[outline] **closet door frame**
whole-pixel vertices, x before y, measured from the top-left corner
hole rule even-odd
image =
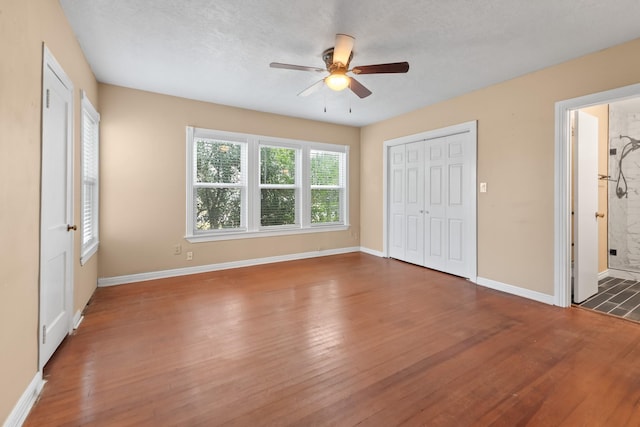
[[[388,223],[390,214],[389,195],[389,152],[391,147],[408,143],[428,140],[467,133],[469,134],[472,144],[471,151],[475,161],[472,162],[468,183],[471,201],[470,224],[469,238],[466,244],[467,248],[472,252],[469,256],[470,264],[465,277],[474,282],[477,280],[477,120],[456,125],[384,141],[383,150],[383,257],[389,257],[389,234],[390,228]]]

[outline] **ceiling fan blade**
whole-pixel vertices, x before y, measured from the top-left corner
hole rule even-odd
[[[372,94],[372,92],[352,77],[350,77],[350,88],[358,97],[363,98],[364,98]]]
[[[408,72],[409,68],[409,62],[398,62],[396,63],[391,63],[381,64],[369,65],[354,67],[351,71],[355,74],[365,74],[388,73],[404,73]]]
[[[323,79],[319,81],[310,86],[299,93],[298,92],[298,96],[302,96],[304,97],[316,92],[317,91],[324,85],[324,79]]]
[[[354,44],[354,37],[344,34],[336,34],[336,38],[334,50],[333,55],[333,63],[342,63],[345,67],[348,65],[351,54]]]
[[[273,62],[269,64],[271,68],[288,69],[293,70],[306,71],[323,72],[327,71],[324,69],[316,67],[311,67],[303,66],[288,64]]]

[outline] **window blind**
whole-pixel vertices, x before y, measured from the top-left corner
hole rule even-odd
[[[100,116],[88,99],[84,90],[82,96],[81,134],[82,166],[81,164],[82,178],[81,241],[81,264],[83,264],[97,251],[99,226],[98,221],[99,197],[99,126]]]

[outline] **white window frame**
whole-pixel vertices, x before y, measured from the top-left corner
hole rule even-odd
[[[348,182],[349,146],[255,135],[206,129],[187,126],[186,133],[186,232],[185,239],[191,243],[213,241],[274,236],[348,230],[350,226],[349,221],[349,187]],[[243,229],[219,230],[196,230],[194,190],[195,175],[194,152],[194,141],[198,138],[218,139],[236,142],[246,142],[247,149],[246,204],[243,208],[242,216],[245,221]],[[272,188],[260,184],[260,146],[296,149],[296,186],[282,186],[296,188],[296,224],[276,226],[260,226],[261,188]],[[341,206],[341,223],[319,223],[311,224],[310,150],[341,153],[344,163],[344,188]]]
[[[347,194],[347,178],[348,174],[347,170],[347,156],[342,156],[340,159],[340,183],[337,185],[309,185],[310,189],[309,197],[311,198],[311,190],[320,190],[324,189],[329,190],[340,190],[339,222],[327,223],[311,223],[311,227],[317,227],[328,226],[334,224],[340,224],[344,222],[346,213],[344,208],[348,205],[345,201]],[[335,153],[335,151],[315,148],[310,148],[308,158],[310,159],[310,152],[314,151],[326,153]],[[309,218],[311,221],[311,212],[309,209]],[[311,170],[309,166],[309,175]],[[311,208],[311,203],[308,207]]]
[[[219,132],[193,128],[187,128],[188,147],[187,152],[187,230],[192,230],[191,237],[195,238],[211,234],[230,234],[246,232],[248,220],[247,215],[247,210],[249,187],[249,172],[250,168],[247,159],[248,144],[244,138]],[[241,183],[196,183],[196,166],[194,162],[196,151],[195,140],[200,138],[203,139],[218,140],[241,145],[243,151],[241,168],[243,175],[243,179]],[[240,227],[216,230],[196,230],[196,218],[194,193],[197,188],[237,188],[241,190],[241,208]]]
[[[257,216],[256,220],[260,230],[265,230],[290,229],[299,228],[301,223],[301,203],[302,199],[301,176],[301,148],[300,144],[289,144],[263,140],[259,140],[257,146],[258,167],[257,180],[256,184],[257,188],[256,194],[257,198],[254,202],[256,209]],[[262,184],[260,181],[261,156],[260,147],[275,148],[282,148],[295,150],[296,161],[295,184]],[[295,190],[295,220],[294,224],[290,224],[270,226],[265,226],[261,225],[261,189],[291,189]]]
[[[81,251],[80,264],[83,265],[97,252],[99,245],[99,141],[100,115],[90,101],[85,91],[81,91],[81,235]],[[85,235],[86,229],[85,225],[87,221],[91,221],[91,236],[85,242]],[[85,187],[90,185],[92,196],[91,201],[87,201]],[[85,131],[88,126],[94,127],[91,131],[92,138],[87,140]],[[87,176],[87,168],[95,170],[95,176]],[[93,156],[86,155],[88,150],[93,151]],[[93,160],[94,165],[87,165],[88,160]],[[90,217],[86,219],[86,211],[89,210]]]

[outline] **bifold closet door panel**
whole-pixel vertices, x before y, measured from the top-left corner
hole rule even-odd
[[[397,145],[389,148],[388,158],[389,168],[388,172],[389,176],[388,188],[389,192],[388,199],[389,208],[388,213],[388,238],[389,256],[397,259],[404,260],[405,254],[405,153],[405,145]]]

